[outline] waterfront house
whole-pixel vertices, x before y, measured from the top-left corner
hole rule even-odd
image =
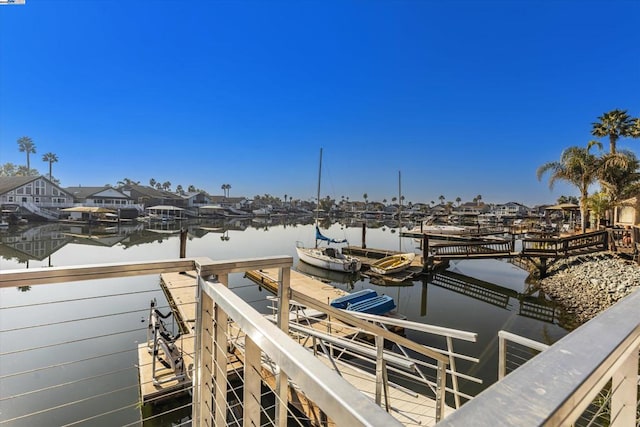
[[[138,213],[142,211],[142,207],[136,204],[134,199],[122,192],[110,186],[95,187],[80,186],[76,187],[67,187],[66,191],[73,195],[75,206],[101,207],[113,210],[120,213],[119,217],[124,218],[130,218],[137,217]]]
[[[158,189],[148,186],[133,184],[128,184],[118,187],[118,190],[132,199],[138,204],[145,208],[150,206],[163,205],[186,208],[188,204],[188,199],[183,198],[181,195]]]
[[[211,204],[211,198],[206,192],[202,191],[196,191],[194,192],[186,192],[181,195],[186,202],[186,208],[195,208]]]
[[[0,177],[0,203],[4,214],[12,214],[23,217],[27,217],[38,220],[54,220],[58,218],[58,210],[73,205],[73,196],[63,188],[43,176],[11,176],[9,177]]]
[[[219,206],[225,208],[243,209],[247,209],[250,203],[248,199],[244,197],[236,197],[214,196],[209,196],[210,204]]]
[[[494,213],[499,217],[516,218],[528,217],[530,209],[524,205],[516,202],[507,202],[509,203],[495,205]]]

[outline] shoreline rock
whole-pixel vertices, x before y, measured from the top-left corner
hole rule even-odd
[[[574,321],[567,321],[563,326],[569,329],[574,329],[594,317],[631,293],[640,286],[640,268],[635,262],[621,258],[617,254],[609,252],[573,257],[558,262],[548,272],[548,276],[538,282],[541,290],[559,304],[564,312],[564,318],[573,317]]]

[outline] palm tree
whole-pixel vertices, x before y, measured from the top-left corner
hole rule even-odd
[[[463,200],[459,197],[457,197],[455,201],[457,202],[458,206],[462,205],[461,204],[461,200]]]
[[[479,193],[476,197],[477,205],[480,206],[480,202],[482,199],[482,197]]]
[[[29,171],[30,169],[30,154],[36,154],[36,148],[31,138],[27,136],[23,136],[17,140],[20,152],[26,152],[26,161],[27,159],[26,166]]]
[[[444,204],[445,197],[444,195],[440,195],[438,199],[440,200],[440,204]]]
[[[180,194],[183,194],[184,191],[182,185],[178,185],[176,188],[176,192]]]
[[[626,110],[615,109],[605,113],[597,119],[600,121],[592,123],[592,135],[599,137],[609,137],[610,147],[610,154],[616,154],[616,142],[621,137],[640,137],[640,131],[637,127],[638,119],[633,118],[628,115]]]
[[[162,189],[166,191],[170,191],[171,187],[171,182],[169,181],[165,181],[162,185]]]
[[[640,162],[633,152],[626,150],[622,150],[613,154],[609,153],[602,156],[601,161],[602,165],[598,172],[598,180],[601,187],[608,197],[610,204],[610,208],[617,206],[623,200],[629,198],[638,193],[640,186],[640,174],[637,172],[640,167]]]
[[[595,223],[596,225],[600,223],[600,219],[605,216],[606,212],[610,209],[611,205],[610,201],[608,197],[604,192],[600,191],[595,193],[588,198],[587,202],[587,206],[591,212],[595,215]]]
[[[197,191],[195,186],[193,185],[189,185],[188,187],[188,191],[191,192],[195,192]]]
[[[538,180],[541,180],[544,174],[549,172],[549,187],[552,188],[556,181],[561,180],[566,181],[574,185],[579,189],[581,197],[580,196],[581,225],[583,233],[586,232],[587,208],[588,190],[590,185],[596,181],[601,163],[600,158],[588,152],[595,142],[591,141],[586,148],[574,146],[568,148],[563,151],[559,161],[549,162],[542,165],[537,169],[536,173]]]
[[[157,181],[153,178],[152,177],[149,181],[149,185],[152,187],[155,187],[157,183]]]
[[[4,164],[0,166],[0,176],[15,176],[18,168],[18,166],[14,164],[9,162]]]
[[[49,180],[52,180],[52,163],[58,162],[58,158],[57,155],[51,152],[47,152],[49,153],[44,154],[42,158],[42,160],[49,163]]]
[[[121,186],[128,185],[139,185],[139,181],[134,181],[128,178],[124,178],[123,180],[117,182],[117,185]]]

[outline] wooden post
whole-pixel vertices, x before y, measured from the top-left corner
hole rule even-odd
[[[423,264],[423,271],[427,271],[429,267],[429,240],[427,235],[423,234],[422,242]]]
[[[363,223],[362,226],[362,245],[361,245],[364,250],[366,247],[366,223]]]
[[[186,251],[187,233],[187,229],[183,228],[182,228],[180,232],[180,253],[179,257],[182,258],[186,258]]]

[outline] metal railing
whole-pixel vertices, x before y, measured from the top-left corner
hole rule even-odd
[[[638,353],[640,349],[640,289],[562,339],[503,378],[469,402],[455,413],[438,424],[444,426],[473,425],[511,426],[555,426],[580,425],[636,426],[638,406]],[[517,339],[521,343],[542,349],[545,345],[525,340]],[[501,375],[505,375],[506,355],[500,368]],[[503,333],[503,339],[514,337]]]
[[[479,359],[454,351],[454,340],[476,342],[478,334],[453,329],[414,322],[390,316],[382,316],[343,310],[338,311],[346,315],[341,321],[328,313],[332,307],[316,303],[318,309],[310,308],[295,301],[290,300],[289,326],[298,342],[314,349],[314,353],[322,352],[329,360],[336,371],[341,372],[336,365],[341,363],[347,366],[368,367],[370,372],[374,372],[377,365],[388,362],[379,359],[388,357],[394,361],[382,374],[382,384],[390,384],[397,389],[401,389],[397,383],[411,384],[411,389],[426,390],[422,395],[428,399],[436,399],[439,395],[437,375],[446,375],[447,379],[445,390],[456,408],[461,407],[462,399],[469,400],[473,397],[461,391],[460,381],[482,384],[482,380],[455,369],[458,361],[478,363]],[[407,426],[412,420],[428,417],[437,421],[440,415],[434,410],[429,417],[426,400],[420,413],[413,413],[409,410],[399,410],[400,406],[394,406],[393,400],[397,399],[402,403],[410,402],[401,392],[393,396],[385,389],[376,388],[374,399],[387,410],[392,410],[407,419]],[[410,344],[416,351],[406,348],[403,344],[408,333],[412,336],[423,335],[431,344],[427,348]],[[445,373],[438,372],[438,365],[429,361],[433,359],[434,351],[448,358],[448,367]],[[393,351],[378,352],[379,338],[383,338],[388,344],[393,343]],[[358,320],[363,320],[371,324],[364,328],[352,324],[356,323],[363,324]],[[380,337],[378,327],[390,333],[384,337]],[[365,375],[359,375],[360,384]],[[389,374],[394,376],[393,382],[389,378]],[[273,320],[278,311],[274,311]],[[335,330],[338,334],[330,334]]]
[[[88,300],[100,301],[104,298],[137,296],[147,301],[147,292],[155,298],[160,291],[156,278],[151,289],[130,288],[132,277],[197,270],[199,294],[197,316],[194,372],[188,372],[193,380],[193,401],[167,411],[183,411],[190,407],[194,425],[255,423],[262,426],[266,416],[270,425],[284,425],[300,417],[288,410],[289,390],[300,390],[318,409],[324,419],[330,418],[346,425],[402,425],[373,401],[327,367],[287,335],[287,316],[282,317],[278,328],[220,282],[227,282],[229,274],[250,269],[281,268],[281,283],[288,283],[292,257],[215,262],[207,259],[108,264],[0,271],[0,288],[20,287],[24,290],[37,285],[60,284],[60,299],[37,302],[28,306],[49,308],[55,315],[47,314],[46,320],[15,327],[6,323],[0,333],[3,344],[0,350],[0,405],[6,409],[0,412],[0,426],[48,423],[59,425],[73,425],[91,422],[105,422],[111,425],[137,425],[158,415],[131,418],[131,412],[137,413],[139,384],[135,382],[113,388],[114,378],[125,369],[129,379],[138,377],[128,371],[136,368],[136,364],[129,362],[127,367],[110,370],[108,358],[135,354],[142,346],[146,353],[149,326],[142,320],[151,309],[145,304],[117,312],[111,308],[119,303],[104,302],[106,313],[80,313]],[[243,348],[240,393],[237,385],[227,381],[231,344],[227,334],[231,318],[235,329],[243,330]],[[63,329],[81,322],[99,324],[120,315],[127,316],[127,329],[99,329],[78,337],[76,327]],[[111,282],[123,277],[128,283],[121,284],[127,291],[102,294],[103,286],[86,286],[84,282],[107,279]],[[106,372],[82,369],[82,377],[76,378],[71,374],[79,365],[94,360],[104,361]],[[65,337],[59,341],[39,338],[41,334],[26,334],[41,328],[56,328]],[[108,339],[132,333],[135,338],[125,340],[124,347],[112,348],[100,339]],[[66,298],[70,285],[91,291],[87,297]],[[31,364],[31,352],[44,351],[46,360],[40,365]],[[272,383],[263,376],[265,363],[271,366],[276,380]],[[0,316],[24,306],[0,304]],[[22,385],[24,376],[30,376],[31,389],[13,388],[9,383]],[[73,347],[77,344],[96,352],[80,357]],[[261,383],[273,384],[274,393],[261,393]],[[53,378],[40,383],[39,376],[46,371],[53,371]],[[283,291],[280,304],[288,304],[288,292]],[[158,354],[165,356],[170,352],[165,345]],[[264,401],[275,395],[275,403],[269,404]],[[128,412],[130,418],[117,417],[121,412]],[[112,407],[105,404],[105,399],[116,402]],[[72,310],[63,304],[75,304]],[[58,350],[69,346],[67,353]],[[67,412],[63,418],[59,411]],[[139,318],[131,322],[131,316]]]
[[[157,298],[160,303],[157,308],[165,313],[169,311],[158,283],[158,273],[194,269],[192,259],[154,262],[8,270],[0,272],[0,290],[3,294],[0,305],[0,426],[101,424],[106,425],[139,425],[142,420],[139,407],[138,350],[148,331],[149,300]],[[173,330],[172,319],[167,319],[167,326]]]
[[[239,418],[229,420],[229,414],[237,413],[244,425],[262,425],[261,416],[266,416],[272,425],[285,426],[292,415],[288,406],[291,387],[298,389],[321,411],[322,415],[343,425],[376,425],[385,426],[402,425],[340,376],[326,367],[307,350],[288,337],[288,309],[290,291],[289,284],[291,257],[198,263],[199,278],[198,303],[196,330],[196,362],[194,376],[193,421],[195,425],[209,426],[240,422]],[[279,311],[277,326],[255,311],[244,301],[227,288],[229,274],[263,268],[279,268]],[[231,362],[229,354],[230,344],[228,326],[230,319],[241,332],[244,339],[244,367],[241,380],[243,391],[241,398],[235,391],[234,384],[228,379]],[[273,366],[274,377],[270,383],[275,401],[272,412],[264,410],[261,382],[266,375],[262,367],[265,363]],[[238,406],[242,409],[235,409],[230,405]]]
[[[70,374],[78,365],[94,359],[135,352],[144,339],[149,326],[140,320],[150,310],[146,304],[104,313],[81,313],[87,301],[101,298],[138,296],[141,300],[148,301],[146,292],[157,295],[157,274],[196,271],[192,284],[198,288],[193,399],[175,410],[188,410],[194,425],[236,424],[287,425],[301,420],[288,403],[303,397],[316,408],[317,422],[335,421],[338,425],[403,425],[374,401],[385,396],[384,371],[392,365],[408,365],[402,358],[390,357],[380,343],[395,334],[338,310],[326,310],[330,316],[374,335],[376,355],[375,378],[380,391],[373,400],[368,398],[288,335],[290,299],[315,309],[327,308],[289,287],[292,257],[273,257],[244,260],[212,261],[206,258],[1,271],[0,288],[61,284],[54,294],[60,299],[36,301],[31,306],[42,308],[42,315],[29,318],[30,323],[15,327],[7,322],[21,306],[0,301],[0,316],[5,318],[0,334],[0,405],[11,410],[0,413],[0,426],[22,425],[38,419],[62,426],[109,420],[121,411],[137,411],[137,390],[140,385],[136,383],[98,391],[86,388],[87,380],[107,387],[118,374],[114,368],[73,379]],[[510,373],[501,380],[445,418],[442,396],[446,387],[446,374],[455,371],[448,356],[414,344],[406,347],[436,360],[436,398],[441,402],[436,412],[441,425],[568,425],[578,423],[589,412],[596,425],[602,418],[610,426],[630,426],[636,423],[638,381],[638,352],[640,348],[640,290],[631,295]],[[230,274],[276,267],[279,272],[278,318],[275,325],[227,287]],[[135,326],[78,336],[73,322],[99,323],[119,315],[135,317]],[[120,291],[102,295],[103,286],[86,286],[99,279],[133,279],[137,276],[156,276],[155,287],[146,289],[136,284],[124,283]],[[99,350],[95,356],[57,360],[60,346],[78,345]],[[104,344],[96,345],[94,339],[110,339],[130,333],[143,338],[130,340],[125,348],[113,349]],[[106,396],[117,396],[133,392],[136,398],[107,408],[102,403]],[[54,415],[58,410],[70,408],[76,418],[57,423]],[[30,389],[13,388],[10,383],[22,385],[24,376],[31,376],[36,386]],[[64,339],[58,342],[49,338],[46,327],[64,331]],[[125,422],[106,421],[112,425],[137,425],[147,417]],[[45,382],[40,377],[49,369],[56,374]],[[80,298],[73,298],[79,289],[93,291]],[[43,351],[47,359],[38,366],[41,356],[30,355]],[[81,411],[75,411],[75,405],[93,402]],[[242,338],[242,352],[237,351],[238,337]],[[62,304],[77,304],[74,309],[62,308]],[[74,281],[79,288],[68,288]],[[240,376],[240,386],[234,381]]]

